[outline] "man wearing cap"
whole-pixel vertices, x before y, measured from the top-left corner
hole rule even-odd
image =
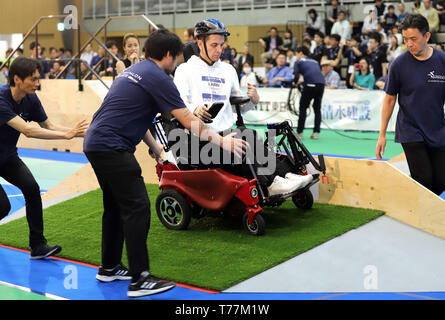
[[[339,74],[335,71],[333,69],[331,60],[325,60],[321,62],[321,70],[325,78],[325,88],[330,89],[338,89],[340,85],[340,81],[341,81]]]

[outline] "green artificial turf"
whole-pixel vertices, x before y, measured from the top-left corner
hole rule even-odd
[[[201,219],[193,219],[188,230],[176,231],[166,229],[158,219],[155,209],[155,201],[160,189],[155,185],[147,185],[152,207],[151,225],[148,242],[151,272],[156,276],[182,283],[215,290],[223,290],[346,232],[371,221],[384,213],[379,211],[321,204],[315,203],[311,210],[304,211],[296,209],[292,201],[286,201],[281,207],[264,209],[263,213],[266,224],[266,235],[258,237],[252,236],[243,230],[240,218],[227,218],[208,216]],[[96,265],[101,264],[101,233],[102,193],[99,189],[53,206],[44,211],[45,235],[50,244],[60,244],[63,248],[59,256]],[[11,246],[27,249],[28,239],[28,229],[25,217],[0,226],[0,243]],[[122,262],[128,266],[125,254]]]
[[[320,136],[318,140],[311,139],[309,138],[312,133],[312,129],[308,129],[304,130],[304,138],[302,141],[307,149],[312,153],[316,154],[321,153],[327,155],[336,155],[358,157],[375,158],[376,145],[378,140],[379,132],[369,132],[355,131],[335,130],[321,129]],[[387,143],[384,156],[385,159],[390,159],[404,152],[400,143],[393,142],[395,134],[392,132],[387,133],[387,134]],[[264,135],[267,129],[263,126],[247,125],[247,127],[255,130]]]

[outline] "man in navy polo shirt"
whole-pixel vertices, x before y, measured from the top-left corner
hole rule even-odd
[[[134,155],[136,147],[142,140],[147,144],[156,156],[160,159],[163,149],[154,139],[149,130],[157,113],[170,113],[186,128],[190,130],[194,121],[199,132],[191,132],[216,144],[238,156],[245,153],[246,144],[243,140],[233,138],[236,133],[222,137],[208,127],[187,109],[172,79],[168,75],[175,69],[178,56],[183,54],[183,45],[178,36],[164,29],[160,29],[149,36],[145,44],[146,60],[132,66],[119,74],[110,89],[101,106],[95,114],[84,140],[84,151],[94,170],[103,193],[104,210],[102,222],[102,264],[96,277],[100,281],[107,282],[115,280],[131,280],[127,294],[130,298],[158,293],[171,289],[176,285],[172,282],[165,282],[149,274],[149,259],[147,245],[147,240],[150,224],[150,204],[140,167]],[[129,265],[129,271],[121,263],[124,239],[126,246]]]
[[[386,143],[385,137],[388,123],[391,117],[395,103],[398,96],[399,110],[397,117],[395,141],[401,143],[405,153],[410,171],[411,177],[438,195],[445,191],[445,117],[444,113],[445,95],[445,54],[427,45],[430,35],[428,22],[422,15],[413,14],[406,16],[401,25],[402,33],[408,50],[393,61],[385,87],[386,94],[382,109],[382,120],[379,138],[376,148],[376,155],[379,160],[383,154]]]
[[[39,259],[56,254],[61,250],[61,246],[47,246],[43,231],[42,203],[40,193],[40,189],[31,172],[18,156],[16,146],[21,132],[28,137],[43,139],[70,139],[84,136],[88,124],[84,121],[80,122],[73,128],[66,128],[52,123],[48,118],[39,99],[35,93],[39,85],[40,72],[42,68],[38,60],[22,57],[18,57],[11,65],[8,76],[9,84],[0,88],[0,176],[13,185],[18,187],[23,193],[26,203],[26,216],[30,232],[29,236],[30,254],[31,259]],[[10,211],[11,205],[5,192],[0,185],[0,219],[4,218]],[[40,127],[30,125],[31,121],[37,122]]]
[[[305,126],[306,116],[306,109],[309,108],[311,102],[313,99],[313,107],[315,116],[314,123],[313,134],[309,137],[313,139],[318,139],[319,137],[321,122],[321,104],[325,86],[325,79],[323,74],[321,71],[319,63],[315,60],[308,57],[310,53],[308,48],[302,46],[296,49],[297,55],[297,60],[294,65],[294,80],[297,85],[303,84],[303,88],[299,106],[299,117],[297,131],[298,135],[303,139],[303,131]]]

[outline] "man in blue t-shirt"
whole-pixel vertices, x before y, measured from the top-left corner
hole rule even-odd
[[[271,87],[280,87],[290,85],[293,79],[292,71],[289,67],[285,65],[286,63],[286,55],[280,52],[276,58],[276,66],[271,69],[263,79],[263,84],[266,84]]]
[[[43,139],[70,139],[84,136],[88,124],[84,121],[80,122],[73,128],[66,128],[52,123],[48,118],[39,99],[35,93],[39,85],[41,66],[37,60],[23,57],[18,57],[11,65],[8,76],[9,84],[0,88],[0,176],[13,185],[18,187],[23,193],[26,203],[26,216],[29,228],[29,243],[31,250],[31,259],[39,259],[56,254],[61,250],[61,246],[47,246],[43,231],[42,203],[39,186],[28,168],[18,156],[17,149],[17,143],[21,132],[28,137]],[[0,220],[10,213],[11,205],[5,192],[0,185]],[[32,121],[38,123],[40,127],[30,125]]]
[[[383,154],[386,143],[385,137],[388,123],[392,114],[395,103],[398,96],[399,110],[397,117],[395,141],[401,143],[405,153],[412,178],[439,195],[445,190],[445,119],[444,111],[445,97],[445,54],[427,45],[430,37],[428,22],[422,15],[413,14],[406,16],[401,25],[402,33],[408,50],[393,61],[385,87],[386,96],[383,103],[381,128],[378,142],[376,148],[376,155],[379,160]]]
[[[305,126],[306,116],[306,109],[309,108],[311,102],[313,99],[313,107],[315,116],[314,123],[313,134],[309,137],[313,139],[318,139],[319,137],[321,121],[321,104],[325,86],[325,79],[323,74],[321,71],[319,63],[315,60],[307,57],[310,53],[309,49],[303,46],[296,49],[297,55],[297,60],[294,65],[294,80],[297,85],[303,84],[303,88],[299,108],[299,117],[297,131],[298,135],[303,139],[303,131]]]
[[[193,115],[185,105],[173,81],[168,75],[175,69],[178,56],[182,55],[183,45],[178,36],[164,29],[160,29],[149,36],[145,44],[145,54],[147,59],[123,71],[115,80],[101,106],[95,114],[84,140],[84,151],[94,170],[103,193],[104,210],[102,222],[102,264],[96,277],[100,281],[107,282],[115,280],[132,280],[127,293],[128,297],[137,297],[162,292],[175,286],[173,282],[165,282],[150,275],[147,240],[150,224],[150,204],[140,167],[134,155],[136,145],[143,140],[158,159],[162,157],[163,147],[156,142],[150,132],[154,117],[159,113],[171,113],[182,125],[193,133],[216,144],[240,157],[245,151],[246,145],[243,140],[234,138],[235,133],[222,137]],[[129,271],[121,263],[122,251],[125,239],[129,266]]]

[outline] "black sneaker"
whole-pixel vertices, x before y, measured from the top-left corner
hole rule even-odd
[[[137,282],[130,284],[127,294],[130,297],[138,297],[160,293],[166,291],[175,287],[175,283],[171,281],[164,281],[155,277],[151,276],[148,272],[142,272]]]
[[[96,275],[96,279],[102,282],[110,282],[116,280],[131,280],[132,277],[129,274],[129,270],[120,264],[114,268],[110,270],[105,269],[101,266],[100,268],[99,266],[98,274]]]
[[[57,245],[53,246],[49,246],[45,244],[43,244],[39,246],[31,249],[30,258],[31,259],[42,259],[50,256],[55,255],[61,251],[61,246]]]

